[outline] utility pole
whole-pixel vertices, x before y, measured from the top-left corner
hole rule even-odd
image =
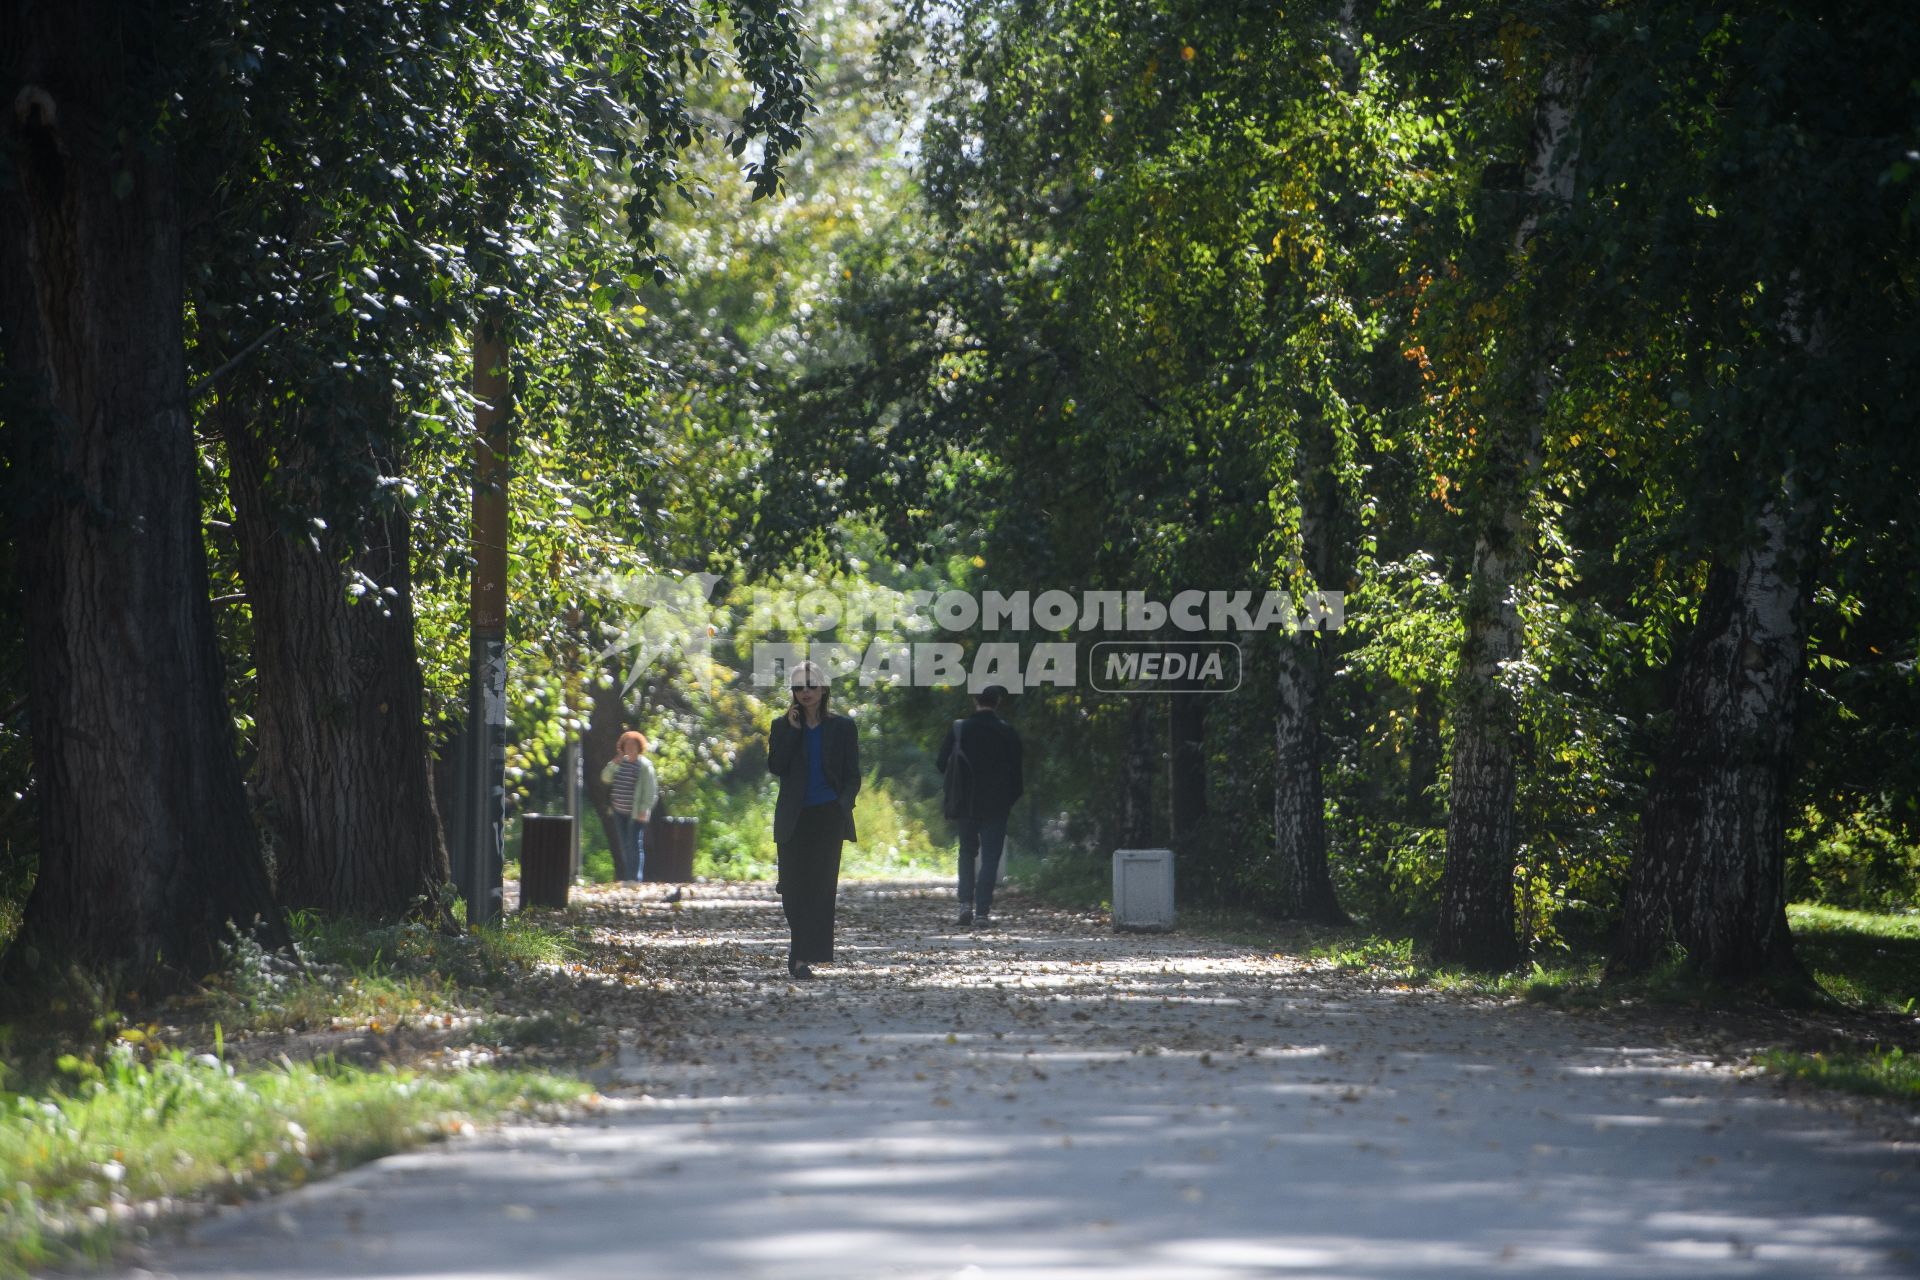
[[[481,321],[473,343],[473,387],[476,400],[473,492],[471,517],[470,658],[464,761],[465,786],[459,878],[470,926],[498,922],[503,912],[504,808],[508,499],[511,393],[507,345],[494,322]]]
[[[571,822],[570,875],[576,882],[582,875],[582,789],[584,761],[583,731],[585,722],[581,720],[582,687],[579,638],[583,617],[581,609],[577,605],[566,612],[569,638],[564,648],[568,714],[567,745],[563,758],[566,813]]]

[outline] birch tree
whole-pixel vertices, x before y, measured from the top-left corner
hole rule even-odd
[[[1510,668],[1527,650],[1519,605],[1534,553],[1530,510],[1553,378],[1553,333],[1527,334],[1523,328],[1507,376],[1523,388],[1490,423],[1489,464],[1481,475],[1471,569],[1464,602],[1464,641],[1453,689],[1454,721],[1446,853],[1434,954],[1444,960],[1498,969],[1512,963],[1520,952],[1514,913],[1515,767],[1519,724]],[[1527,148],[1522,194],[1526,206],[1510,243],[1516,277],[1523,277],[1543,220],[1569,201],[1574,187],[1575,117],[1582,71],[1566,54],[1558,53],[1543,74]]]

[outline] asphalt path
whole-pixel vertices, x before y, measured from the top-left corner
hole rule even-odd
[[[276,1199],[224,1211],[148,1248],[135,1275],[293,1280],[310,1277],[780,1277],[784,1280],[944,1277],[1238,1280],[1259,1276],[1432,1280],[1495,1277],[1920,1277],[1920,1127],[1900,1111],[1779,1087],[1726,1046],[1706,1047],[1654,1022],[1384,987],[1300,958],[1193,936],[1115,934],[1093,918],[1011,901],[990,931],[954,928],[949,897],[931,883],[843,885],[839,961],[810,984],[785,978],[780,910],[766,886],[699,887],[671,908],[655,888],[592,900],[633,963],[634,1013],[599,1075],[607,1102],[579,1122],[518,1127],[387,1159]]]

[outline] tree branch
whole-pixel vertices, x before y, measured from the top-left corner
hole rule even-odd
[[[188,393],[188,404],[196,403],[217,380],[229,373],[286,326],[285,322],[279,322],[270,327],[232,357],[193,384]]]

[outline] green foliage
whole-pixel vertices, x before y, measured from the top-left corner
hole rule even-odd
[[[865,776],[856,809],[859,840],[849,847],[842,874],[852,877],[881,877],[924,874],[943,874],[952,871],[954,859],[951,828],[924,792],[916,794],[900,782],[871,771]]]
[[[327,1062],[242,1070],[213,1056],[166,1053],[147,1059],[125,1042],[98,1059],[70,1057],[63,1062],[65,1081],[38,1095],[0,1093],[0,1163],[9,1173],[0,1193],[0,1276],[19,1276],[80,1257],[104,1261],[131,1206],[146,1200],[179,1206],[259,1188],[283,1188],[457,1131],[471,1121],[580,1101],[590,1091],[579,1082],[546,1076],[475,1069],[444,1075],[362,1070]]]
[[[806,576],[857,586],[867,566],[850,558],[791,565],[770,554],[762,501],[774,388],[787,371],[819,358],[817,314],[849,269],[859,245],[898,217],[911,183],[903,155],[906,130],[875,65],[889,7],[863,0],[814,6],[803,57],[815,109],[807,148],[791,157],[781,189],[759,200],[733,149],[714,136],[696,136],[683,153],[684,177],[652,223],[667,273],[640,279],[612,305],[622,333],[551,344],[534,355],[537,375],[524,408],[564,423],[523,467],[514,509],[537,514],[513,563],[515,612],[508,785],[521,799],[549,793],[568,735],[580,732],[603,664],[592,656],[645,619],[620,588],[622,577],[650,571],[721,574],[714,602],[741,608],[754,589]],[[771,706],[742,677],[728,636],[721,635],[717,668],[699,670],[672,653],[659,660],[625,693],[630,723],[649,735],[670,813],[703,816],[701,867],[770,875],[771,846],[750,801]],[[763,92],[737,69],[718,63],[689,88],[688,107],[697,117],[742,118]],[[465,613],[458,594],[444,594],[432,606],[450,634]],[[445,687],[456,688],[458,646],[448,647]],[[624,685],[632,655],[622,650],[609,659]]]
[[[1837,1051],[1814,1053],[1772,1051],[1759,1055],[1758,1062],[1772,1072],[1827,1088],[1853,1093],[1893,1098],[1911,1104],[1920,1103],[1920,1060],[1899,1047],[1858,1051]]]
[[[1920,902],[1920,841],[1915,840],[1909,824],[1894,818],[1888,798],[1880,797],[1831,818],[1811,804],[1803,813],[1801,822],[1789,831],[1788,891],[1791,897],[1861,911],[1899,911]]]
[[[1823,586],[1816,596],[1809,826],[1795,865],[1808,888],[1899,901],[1915,836],[1911,803],[1834,825],[1818,813],[1864,813],[1859,796],[1906,797],[1913,693],[1911,516],[1861,517],[1912,488],[1911,361],[1880,356],[1857,396],[1834,382],[1854,356],[1913,332],[1911,169],[1886,166],[1916,134],[1899,33],[1863,13],[1836,26],[1815,5],[1673,7],[1640,20],[1595,7],[1518,4],[1471,11],[1393,4],[1353,12],[1059,0],[941,7],[897,35],[930,68],[921,225],[875,240],[838,295],[814,359],[783,399],[769,500],[780,528],[811,537],[848,513],[874,522],[901,551],[936,539],[974,553],[981,583],[1009,586],[1345,585],[1350,628],[1322,648],[1331,677],[1321,717],[1331,870],[1345,904],[1381,926],[1421,929],[1432,919],[1445,858],[1450,756],[1475,540],[1523,531],[1513,589],[1524,653],[1495,674],[1515,749],[1515,902],[1525,945],[1549,967],[1608,943],[1662,729],[1663,667],[1685,644],[1709,561],[1736,548],[1788,462],[1819,480]],[[1206,901],[1279,902],[1270,856],[1272,678],[1251,646],[1248,684],[1208,717],[1209,820],[1182,848],[1182,893]],[[1536,104],[1552,82],[1566,83],[1578,161],[1567,200],[1522,195]],[[1028,723],[1067,726],[1095,759],[1119,759],[1111,711],[1091,696],[1029,698]],[[1109,845],[1110,768],[1057,792],[1083,852]],[[1848,191],[1844,235],[1821,218]],[[1844,458],[1816,444],[1839,430]]]
[[[788,5],[397,3],[368,16],[230,1],[197,12],[176,127],[200,209],[188,244],[191,356],[211,482],[232,479],[220,441],[243,429],[268,440],[288,535],[326,539],[354,599],[389,608],[388,587],[343,569],[371,514],[404,512],[412,530],[416,638],[436,736],[463,715],[474,326],[510,332],[515,400],[508,787],[521,812],[548,801],[636,609],[617,583],[647,571],[711,572],[736,610],[759,587],[1034,589],[1345,588],[1348,630],[1313,647],[1325,683],[1316,715],[1333,882],[1368,936],[1424,937],[1438,904],[1476,541],[1512,535],[1523,653],[1490,678],[1512,712],[1515,905],[1533,969],[1485,980],[1578,999],[1612,930],[1664,721],[1664,668],[1685,648],[1708,566],[1735,554],[1790,471],[1814,495],[1803,540],[1816,565],[1790,837],[1792,892],[1833,904],[1891,910],[1920,894],[1920,684],[1916,677],[1915,384],[1915,27],[1861,5],[1751,5],[1237,6],[1137,0],[815,5],[808,39]],[[780,701],[744,679],[744,647],[776,632],[751,626],[721,640],[712,669],[668,655],[622,692],[622,716],[650,735],[670,811],[701,818],[700,873],[765,879],[774,859],[762,736]],[[1247,683],[1208,710],[1206,821],[1179,840],[1182,902],[1284,905],[1271,838],[1279,664],[1266,642],[1246,646]],[[1022,696],[1035,883],[1104,896],[1130,708],[1085,689]],[[427,1003],[436,972],[492,983],[541,958],[508,933],[463,943],[344,926],[337,944],[308,921],[307,980],[243,961],[234,998],[309,1024]],[[957,699],[932,690],[857,693],[869,773],[850,872],[947,868],[928,755]],[[0,942],[31,879],[31,776],[22,717],[0,715]],[[226,496],[212,496],[208,532],[241,737],[255,738],[251,625]],[[1523,193],[1534,107],[1559,73],[1575,83],[1576,180],[1566,201]],[[1886,1004],[1891,978],[1853,988],[1861,956],[1832,960],[1830,990]],[[1337,954],[1428,982],[1456,980],[1349,940]],[[17,636],[0,631],[0,687],[24,686]],[[610,872],[597,822],[582,834],[590,877]],[[1855,946],[1802,926],[1802,948]]]
[[[7,878],[11,883],[0,889],[0,950],[4,949],[13,939],[20,927],[25,900],[32,881],[28,875],[17,873]]]
[[[1411,939],[1364,938],[1312,948],[1308,953],[1309,958],[1328,962],[1338,968],[1349,971],[1372,970],[1388,977],[1410,977],[1415,973]]]
[[[581,845],[582,877],[593,883],[612,882],[614,874],[614,866],[611,847],[602,824],[589,815],[584,815],[582,820]]]
[[[775,783],[771,778],[754,787],[718,788],[700,792],[696,811],[701,823],[695,866],[696,873],[722,879],[771,880],[777,872],[773,822]]]
[[[946,825],[923,797],[910,795],[900,783],[871,770],[865,776],[855,810],[859,839],[844,848],[842,878],[879,877],[947,872],[950,860],[944,840]],[[777,874],[777,852],[772,828],[776,784],[770,779],[752,788],[707,787],[695,793],[696,813],[701,822],[695,869],[698,874],[721,879],[771,879]]]
[[[1107,860],[1069,850],[1044,852],[1037,858],[1015,860],[1007,866],[1007,879],[1025,892],[1040,900],[1071,909],[1107,911],[1111,909],[1111,869]]]

